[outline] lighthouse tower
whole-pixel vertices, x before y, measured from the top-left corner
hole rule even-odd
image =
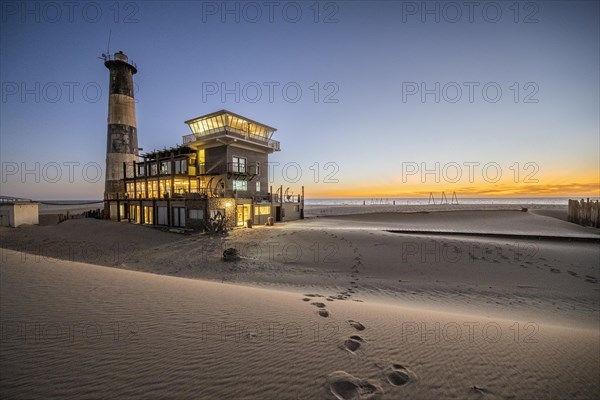
[[[108,114],[105,195],[105,200],[125,197],[125,189],[123,181],[124,175],[124,162],[131,166],[138,158],[138,145],[133,82],[133,75],[137,73],[137,69],[135,65],[129,62],[128,57],[120,50],[112,56],[104,55],[105,65],[110,71],[109,91]],[[110,218],[115,218],[114,213],[119,211],[109,209]]]

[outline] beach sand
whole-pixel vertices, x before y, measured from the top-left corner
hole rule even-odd
[[[599,231],[561,221],[559,212],[494,210],[440,212],[422,209],[418,212],[336,215],[233,231],[225,238],[176,234],[136,225],[88,219],[66,221],[58,225],[0,229],[3,250],[0,282],[2,331],[0,388],[3,398],[68,398],[337,399],[367,398],[462,399],[592,399],[600,397],[599,274]],[[240,249],[242,257],[238,262],[222,262],[220,255],[227,246]]]

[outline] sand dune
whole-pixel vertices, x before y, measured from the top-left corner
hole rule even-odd
[[[326,221],[331,221],[330,228],[365,227],[372,229],[398,229],[408,231],[421,231],[478,234],[496,234],[520,236],[563,237],[570,237],[593,238],[600,240],[600,229],[585,227],[571,223],[552,217],[527,212],[503,210],[487,211],[482,210],[474,211],[464,211],[459,210],[451,212],[390,213],[380,213],[336,216],[321,218],[320,224],[326,225]]]
[[[293,399],[412,398],[416,399],[515,398],[596,398],[599,393],[598,331],[470,315],[434,312],[373,302],[329,301],[324,293],[297,293],[178,278],[54,260],[26,261],[18,254],[9,254],[2,266],[0,287],[2,298],[1,387],[4,398],[180,398]],[[319,314],[327,309],[327,317]]]
[[[564,325],[574,324],[597,327],[599,305],[598,286],[600,250],[595,242],[572,242],[568,237],[596,235],[600,230],[582,227],[552,218],[514,211],[476,212],[471,215],[463,211],[444,213],[420,214],[380,214],[319,218],[252,229],[235,230],[226,238],[197,235],[179,235],[132,224],[93,220],[71,220],[56,226],[0,229],[1,245],[11,249],[0,249],[0,253],[10,254],[14,250],[27,252],[22,258],[35,261],[51,257],[166,275],[300,291],[327,289],[337,297],[348,299],[367,299],[447,310],[463,310]],[[385,230],[408,226],[425,230],[435,226],[459,232],[508,232],[512,229],[530,234],[566,236],[565,240],[541,241],[537,239],[494,237],[394,234]],[[222,250],[233,246],[241,251],[242,259],[234,263],[222,263]]]
[[[347,399],[377,398],[452,399],[594,399],[600,397],[599,329],[598,325],[600,249],[595,242],[571,240],[576,237],[596,237],[600,230],[580,227],[549,216],[510,210],[469,212],[459,210],[451,212],[335,216],[232,231],[228,237],[174,234],[136,225],[94,220],[69,220],[57,226],[1,228],[0,313],[1,322],[0,389],[3,398],[58,398]],[[239,249],[242,257],[236,262],[223,262],[220,255],[229,246]],[[456,232],[504,233],[509,236],[456,236]],[[418,229],[426,233],[417,234],[388,232],[395,229]],[[557,236],[551,240],[533,239],[522,235]]]
[[[530,210],[538,210],[546,214],[562,215],[567,213],[567,205],[562,205],[520,204],[411,204],[402,204],[398,203],[397,205],[389,204],[346,205],[305,205],[305,215],[308,217],[333,216],[387,213],[408,213],[431,212],[475,211],[519,211],[523,208],[527,208]]]

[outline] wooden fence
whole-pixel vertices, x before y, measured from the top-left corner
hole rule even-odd
[[[569,200],[568,207],[568,221],[585,226],[600,227],[600,203],[597,201],[593,201],[581,199],[582,200]]]

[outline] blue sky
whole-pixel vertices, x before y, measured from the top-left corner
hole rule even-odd
[[[304,183],[309,197],[355,196],[372,197],[414,196],[434,190],[455,191],[471,195],[573,195],[598,193],[600,84],[599,79],[599,2],[587,1],[499,2],[479,2],[470,18],[465,3],[368,1],[314,2],[277,2],[271,19],[265,2],[75,2],[72,10],[63,3],[25,2],[25,10],[18,1],[2,3],[0,76],[2,83],[0,156],[3,170],[1,194],[46,199],[94,199],[103,197],[103,176],[96,178],[96,165],[105,166],[108,71],[98,57],[105,49],[111,31],[111,53],[122,49],[137,64],[139,72],[135,75],[139,142],[145,151],[177,144],[188,131],[185,120],[224,108],[278,128],[274,138],[281,141],[282,150],[270,159],[281,164],[273,169],[274,183],[298,189]],[[406,163],[435,169],[435,165],[461,165],[463,178],[456,182],[430,175],[406,175]],[[502,180],[484,179],[482,166],[494,162],[502,171]],[[302,178],[294,183],[295,166],[286,178],[281,167],[292,162],[301,167]],[[478,162],[473,183],[467,180],[465,163]],[[523,175],[533,171],[537,182],[524,182]],[[222,85],[239,95],[228,93],[223,101],[220,91]],[[220,93],[209,94],[205,90],[216,83]],[[269,98],[268,85],[276,85],[272,102]],[[422,87],[438,92],[421,97]],[[469,84],[474,88],[472,103],[468,95]],[[322,182],[329,173],[336,182]],[[257,98],[256,86],[263,88],[261,97]],[[416,88],[420,91],[411,95],[405,91]],[[303,93],[293,102],[298,87]],[[422,14],[423,6],[434,13]],[[495,99],[497,87],[503,92]]]

